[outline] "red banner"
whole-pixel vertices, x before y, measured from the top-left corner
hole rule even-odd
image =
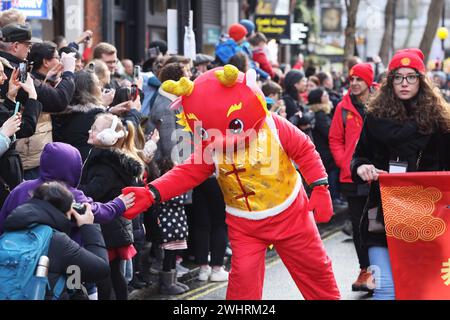
[[[397,300],[437,300],[450,299],[450,172],[427,172],[423,173],[389,174],[380,176],[380,184],[386,231]]]

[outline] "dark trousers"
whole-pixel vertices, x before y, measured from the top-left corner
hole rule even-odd
[[[224,258],[227,242],[227,227],[225,221],[225,204],[221,190],[216,179],[210,177],[201,185],[194,189],[193,197],[194,225],[193,235],[196,263],[200,265],[208,265],[208,253],[211,252],[211,266],[222,266],[224,263]]]
[[[340,198],[340,184],[339,177],[340,173],[339,169],[332,169],[334,170],[327,171],[329,184],[329,189],[331,196],[332,200],[335,200]]]
[[[367,248],[363,249],[361,245],[360,228],[361,219],[364,208],[367,200],[367,196],[347,196],[348,208],[351,220],[353,231],[353,239],[359,262],[361,269],[366,268],[370,266],[368,252]]]

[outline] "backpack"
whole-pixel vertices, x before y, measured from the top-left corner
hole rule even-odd
[[[44,279],[46,288],[50,289],[47,278],[37,278],[35,274],[38,263],[41,256],[47,256],[50,244],[53,234],[53,228],[43,225],[38,225],[31,228],[19,231],[5,232],[0,238],[0,300],[29,300],[33,299],[33,293],[36,289],[37,279],[41,280]],[[53,300],[59,299],[65,287],[65,278],[61,276],[53,289]]]
[[[216,46],[216,55],[223,64],[227,64],[232,57],[242,50],[233,39],[229,39],[224,41],[219,42]]]

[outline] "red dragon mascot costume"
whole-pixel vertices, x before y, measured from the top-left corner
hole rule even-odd
[[[226,204],[228,232],[233,254],[227,294],[227,300],[261,300],[265,271],[265,255],[268,247],[273,244],[305,299],[339,299],[340,295],[333,273],[331,261],[327,255],[315,222],[328,222],[333,214],[326,173],[319,155],[308,137],[284,119],[268,112],[264,96],[257,85],[255,72],[241,73],[233,66],[228,65],[205,73],[194,82],[183,77],[179,82],[168,81],[163,84],[163,90],[181,97],[173,105],[179,106],[178,123],[193,134],[195,140],[200,141],[190,158],[145,188],[125,188],[123,194],[136,193],[136,205],[124,214],[129,220],[155,203],[169,200],[192,189],[215,174],[223,193]],[[302,176],[313,190],[309,200],[303,187]],[[298,166],[301,175],[297,172],[294,163]]]

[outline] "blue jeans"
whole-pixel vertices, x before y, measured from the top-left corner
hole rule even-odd
[[[370,263],[371,264],[370,269],[375,279],[376,288],[374,291],[373,300],[395,300],[395,292],[393,279],[388,248],[384,247],[370,247],[368,251],[369,255]]]

